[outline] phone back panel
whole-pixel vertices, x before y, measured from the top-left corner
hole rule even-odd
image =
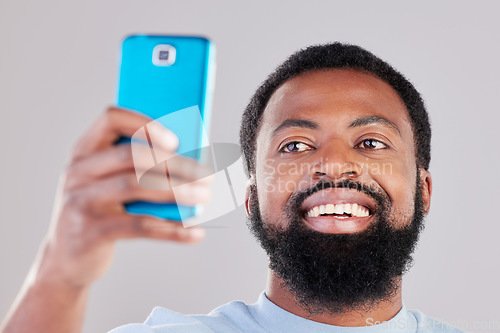
[[[125,38],[122,44],[120,70],[116,100],[117,105],[146,115],[154,119],[158,119],[167,114],[193,106],[198,106],[200,111],[203,124],[198,124],[188,121],[175,121],[164,125],[177,135],[179,139],[179,146],[178,151],[193,151],[183,155],[194,158],[199,158],[199,150],[195,149],[201,147],[201,125],[208,131],[210,118],[211,92],[213,88],[214,72],[214,46],[210,41],[202,37],[178,36],[157,36],[135,35]],[[138,201],[125,204],[126,210],[131,213],[152,215],[167,219],[176,220],[195,214],[195,208],[173,204],[166,204]],[[172,45],[175,49],[175,62],[169,66],[158,66],[153,63],[153,51],[157,45]],[[118,143],[130,142],[130,139],[122,138]]]

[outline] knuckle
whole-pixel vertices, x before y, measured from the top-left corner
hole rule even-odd
[[[145,234],[147,229],[146,224],[147,226],[147,222],[146,218],[142,217],[134,217],[132,221],[131,226],[132,229],[135,234],[141,235]]]
[[[187,235],[187,231],[184,228],[180,227],[176,227],[178,228],[173,228],[172,237],[173,240],[181,240],[185,239]]]
[[[78,256],[86,252],[94,246],[99,241],[105,238],[106,235],[103,229],[100,225],[100,221],[93,217],[83,213],[78,214],[73,214],[74,216],[66,231],[69,238],[73,240],[72,250],[76,252],[75,254]]]
[[[189,170],[191,175],[194,180],[198,180],[203,179],[207,177],[212,173],[209,167],[203,165],[196,161],[190,161],[190,166]]]
[[[103,116],[102,121],[102,122],[106,128],[110,127],[113,121],[112,120],[114,116],[115,112],[113,108],[112,107],[108,107],[110,108],[107,108]]]
[[[67,232],[70,237],[74,239],[77,239],[82,237],[86,237],[88,234],[89,216],[85,212],[79,211],[71,211],[69,215],[72,222],[67,226]]]
[[[70,156],[71,161],[74,161],[78,159],[79,158],[79,154],[82,149],[82,145],[83,147],[85,142],[83,137],[79,139],[74,143],[72,144]]]
[[[86,199],[82,192],[78,190],[71,190],[67,192],[66,192],[64,196],[64,206],[72,208],[82,208],[86,206]]]
[[[101,216],[94,219],[95,225],[93,229],[93,236],[92,238],[96,239],[100,238],[106,240],[116,240],[116,234],[121,228],[122,223],[115,223],[121,221],[116,221],[114,217],[106,215],[107,216]]]
[[[132,162],[133,157],[132,152],[131,146],[129,145],[123,144],[118,146],[118,152],[119,158],[123,161],[128,162]]]
[[[115,107],[111,106],[110,106],[108,107],[107,107],[104,113],[106,118],[107,117],[114,115],[116,112],[117,111]]]
[[[134,174],[127,173],[117,178],[118,186],[118,188],[123,191],[130,191],[135,190],[138,186],[137,180]]]
[[[71,174],[66,174],[68,175],[64,175],[64,190],[66,191],[70,191],[76,189],[80,183],[77,177],[72,176]]]
[[[186,170],[189,174],[189,177],[193,179],[197,179],[199,176],[200,170],[197,163],[193,161],[188,161],[185,165]]]

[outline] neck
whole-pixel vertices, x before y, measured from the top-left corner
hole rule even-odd
[[[387,321],[393,318],[402,308],[401,285],[401,277],[398,278],[398,288],[393,297],[382,301],[375,306],[367,310],[354,309],[345,311],[341,313],[333,313],[327,309],[322,313],[311,313],[303,308],[294,300],[295,296],[286,286],[281,278],[269,269],[266,290],[266,296],[272,302],[283,309],[298,316],[321,323],[338,326],[356,327],[361,326],[366,326],[373,322],[377,322]]]

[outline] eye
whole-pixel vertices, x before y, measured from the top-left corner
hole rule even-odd
[[[283,145],[279,150],[279,152],[284,153],[290,153],[301,152],[307,150],[312,147],[302,142],[296,141],[292,141]]]
[[[356,148],[372,150],[378,150],[388,148],[388,146],[382,142],[378,140],[374,139],[365,139],[359,143],[356,147]]]

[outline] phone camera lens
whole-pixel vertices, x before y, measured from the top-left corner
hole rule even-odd
[[[174,64],[176,59],[176,50],[174,46],[166,44],[159,44],[154,47],[152,57],[152,61],[154,65],[159,66],[170,66]]]
[[[163,60],[167,61],[169,57],[169,51],[167,50],[163,50],[159,52],[159,60]]]

